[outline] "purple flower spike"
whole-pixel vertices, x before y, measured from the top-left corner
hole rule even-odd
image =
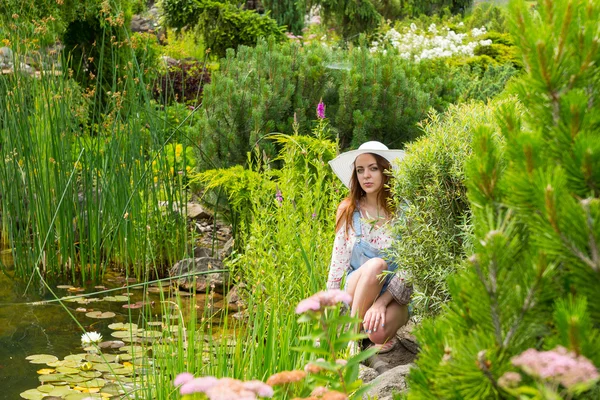
[[[218,379],[214,377],[209,376],[207,377],[196,378],[191,380],[183,385],[180,389],[180,394],[183,395],[197,393],[204,393],[213,387],[218,383]]]
[[[280,190],[277,190],[276,195],[276,199],[279,203],[280,205],[283,201],[283,197],[282,194]]]
[[[325,117],[325,106],[321,99],[321,101],[318,103],[317,110],[317,117],[320,119],[324,119]]]
[[[183,372],[176,376],[176,377],[174,381],[174,385],[177,386],[184,384],[194,379],[194,377],[191,373],[187,372]]]

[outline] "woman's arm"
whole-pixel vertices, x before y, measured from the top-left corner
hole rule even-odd
[[[341,281],[350,264],[351,252],[351,246],[349,246],[349,242],[350,238],[346,236],[346,225],[343,223],[337,230],[334,241],[327,283],[327,289],[339,289],[341,285]],[[336,216],[336,225],[343,214],[349,201],[345,200],[341,202],[338,208]]]

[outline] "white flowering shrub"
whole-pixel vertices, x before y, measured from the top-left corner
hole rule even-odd
[[[493,42],[489,39],[485,40],[479,39],[488,32],[485,27],[477,28],[473,28],[469,33],[458,33],[447,27],[442,27],[438,28],[435,23],[430,24],[427,30],[420,29],[413,23],[401,33],[393,28],[386,32],[381,40],[372,42],[371,49],[372,52],[383,51],[392,48],[399,52],[400,57],[413,60],[416,62],[426,59],[458,57],[469,57],[474,56],[475,49],[479,46],[490,46]],[[461,22],[458,26],[465,25]]]

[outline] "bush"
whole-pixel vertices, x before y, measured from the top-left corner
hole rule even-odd
[[[175,101],[180,102],[194,106],[201,104],[203,92],[205,85],[209,84],[211,79],[209,71],[204,64],[195,60],[182,60],[176,65],[168,66],[166,72],[158,78],[154,90],[154,94],[155,98],[160,99],[161,104],[170,104]]]
[[[260,154],[256,155],[256,162],[247,169],[237,166],[228,169],[212,170],[201,173],[195,178],[209,191],[223,190],[229,200],[231,218],[238,223],[234,236],[239,253],[237,258],[231,259],[237,279],[257,285],[257,289],[291,304],[307,292],[315,292],[321,289],[325,282],[334,231],[334,216],[341,197],[340,184],[333,174],[327,162],[335,157],[337,150],[335,143],[326,139],[328,135],[325,123],[321,123],[315,130],[316,136],[274,135],[269,138],[278,142],[281,149],[279,156],[282,166],[278,171],[261,162]]]
[[[596,100],[600,92],[600,57],[595,40],[600,19],[600,4],[596,2],[563,0],[539,3],[534,13],[525,1],[514,1],[511,12],[512,33],[523,55],[526,74],[513,86],[526,112],[521,112],[509,102],[499,107],[496,120],[505,143],[499,143],[496,131],[485,124],[474,129],[473,154],[466,164],[468,194],[473,216],[473,252],[463,270],[449,279],[449,291],[453,300],[438,319],[425,323],[415,334],[423,346],[416,368],[410,371],[408,399],[553,398],[597,399],[600,394],[597,370],[600,365],[598,342],[600,323],[600,303],[595,301],[600,283],[600,260],[597,249],[600,236],[600,147],[598,139],[600,105]],[[561,379],[576,371],[556,357],[529,367],[516,357],[526,351],[531,361],[539,350],[551,350],[589,364],[594,374],[578,372],[576,383]],[[567,349],[554,349],[557,344]]]
[[[460,270],[471,245],[464,240],[469,231],[471,211],[466,194],[465,164],[472,152],[473,129],[480,124],[493,124],[498,131],[494,120],[496,111],[514,98],[484,104],[479,102],[452,106],[442,115],[433,112],[422,126],[424,133],[422,137],[406,146],[407,155],[394,173],[393,189],[398,207],[404,209],[403,218],[395,227],[395,232],[400,239],[391,246],[391,254],[398,263],[409,270],[413,278],[415,290],[413,297],[416,314],[420,317],[436,315],[450,298],[446,279]]]
[[[219,57],[225,56],[226,50],[230,48],[237,49],[239,45],[254,46],[259,38],[272,38],[277,41],[285,40],[284,30],[267,14],[261,15],[252,10],[243,10],[230,3],[222,3],[210,0],[165,0],[163,4],[167,26],[174,28],[181,29],[186,27],[199,29],[202,40],[206,48],[210,48],[211,52]]]
[[[489,83],[486,75],[481,79],[479,70],[449,65],[442,60],[427,60],[417,64],[402,59],[393,51],[372,53],[364,46],[347,50],[336,50],[317,45],[301,47],[296,44],[280,44],[262,41],[254,48],[241,47],[237,53],[230,52],[221,62],[221,70],[213,75],[211,83],[206,86],[201,115],[202,146],[205,152],[212,155],[217,165],[223,166],[246,161],[246,155],[256,144],[267,152],[267,156],[275,157],[276,146],[260,139],[268,133],[290,131],[295,116],[301,126],[311,127],[304,122],[312,118],[317,103],[322,99],[326,105],[326,113],[342,148],[369,140],[380,140],[391,146],[401,147],[403,143],[416,137],[420,133],[416,123],[426,117],[430,107],[442,112],[449,104],[475,96],[482,98],[496,94],[509,75],[505,73],[500,84],[490,86],[484,91],[469,90],[470,85]]]

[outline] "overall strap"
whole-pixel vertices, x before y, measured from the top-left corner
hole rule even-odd
[[[353,214],[353,227],[355,232],[355,236],[358,238],[362,237],[362,233],[360,217],[360,212],[356,209]]]

